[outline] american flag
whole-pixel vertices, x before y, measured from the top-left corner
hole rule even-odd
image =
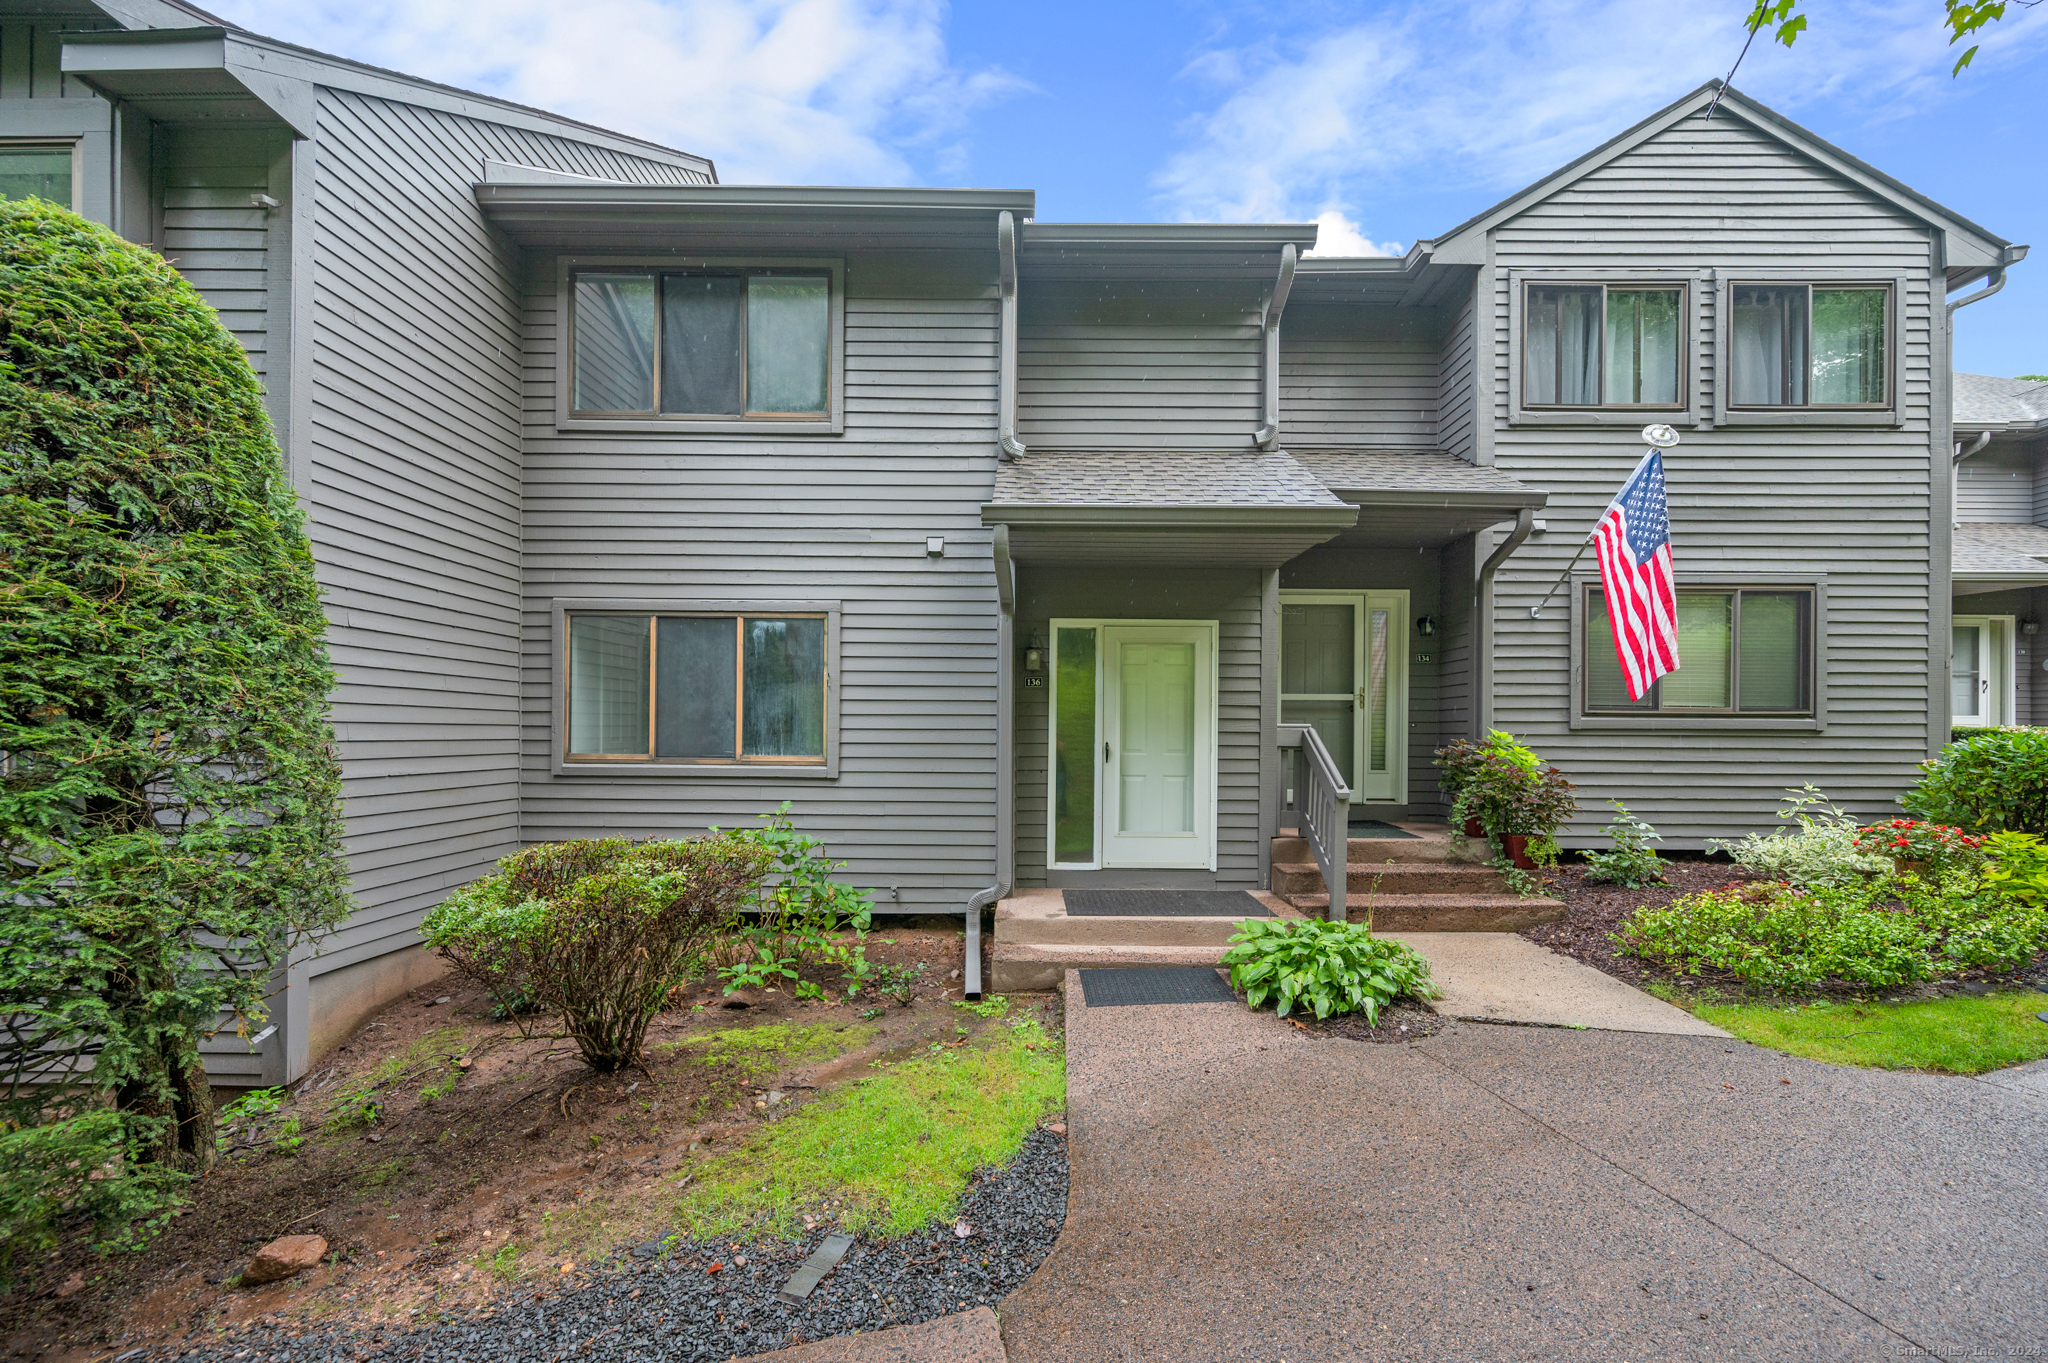
[[[1679,668],[1675,623],[1675,598],[1665,481],[1660,449],[1650,449],[1613,499],[1593,533],[1615,648],[1631,701],[1641,700],[1658,678]]]

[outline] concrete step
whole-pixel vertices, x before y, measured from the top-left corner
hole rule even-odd
[[[1166,947],[1134,945],[1073,944],[1038,945],[999,941],[994,945],[988,991],[999,992],[1049,989],[1057,987],[1067,969],[1217,965],[1224,950],[1223,945]]]
[[[1363,862],[1355,860],[1347,867],[1347,895],[1377,892],[1381,894],[1503,894],[1511,892],[1499,873],[1489,866],[1455,862]],[[1320,869],[1311,861],[1273,863],[1272,884],[1274,893],[1291,898],[1326,891]]]
[[[1487,862],[1488,854],[1483,840],[1474,846],[1442,825],[1417,823],[1407,828],[1418,835],[1410,838],[1351,838],[1347,840],[1347,862],[1373,864],[1393,861],[1405,863]],[[1276,862],[1312,862],[1315,858],[1305,838],[1293,835],[1293,830],[1285,830],[1271,842],[1271,859]]]
[[[1370,921],[1375,932],[1516,932],[1536,924],[1561,920],[1566,916],[1566,906],[1559,901],[1502,894],[1378,894],[1370,897]],[[1326,893],[1290,895],[1289,902],[1307,916],[1322,917],[1330,901]],[[1355,924],[1367,921],[1369,903],[1365,896],[1353,897],[1347,890],[1346,917]]]

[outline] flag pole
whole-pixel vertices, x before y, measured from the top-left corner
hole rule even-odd
[[[1542,599],[1528,611],[1532,620],[1540,618],[1541,613],[1565,582],[1594,539],[1594,534],[1590,532],[1570,562]],[[1671,425],[1653,424],[1643,428],[1642,437],[1646,444],[1657,449],[1669,449],[1679,444],[1680,435]]]

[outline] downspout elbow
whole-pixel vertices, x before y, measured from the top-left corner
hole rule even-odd
[[[1263,420],[1254,432],[1254,447],[1260,451],[1272,451],[1279,442],[1279,333],[1282,316],[1297,268],[1298,255],[1295,245],[1290,242],[1282,248],[1278,275],[1272,295],[1266,307],[1262,330]]]
[[[1474,715],[1477,721],[1475,737],[1483,737],[1493,724],[1493,656],[1492,583],[1497,570],[1529,537],[1533,530],[1534,510],[1525,506],[1518,513],[1514,527],[1508,536],[1489,556],[1481,567],[1477,578],[1472,619],[1473,638],[1472,655],[1479,674],[1474,696]]]
[[[999,389],[999,460],[1011,463],[1022,457],[1027,450],[1016,434],[1016,406],[1018,319],[1018,278],[1015,222],[1010,211],[1001,211],[997,221],[997,239],[999,259],[1000,324]]]
[[[1506,539],[1495,549],[1482,566],[1479,577],[1479,587],[1482,592],[1488,589],[1497,570],[1528,538],[1533,531],[1534,508],[1524,507],[1518,513],[1514,528]]]
[[[1946,312],[1951,318],[1958,309],[1984,300],[2000,292],[2006,283],[2007,271],[2010,266],[2021,262],[2027,257],[2030,248],[2025,245],[2011,245],[2003,248],[2000,254],[1999,263],[1991,269],[1987,278],[1987,287],[1975,293],[1947,303]]]

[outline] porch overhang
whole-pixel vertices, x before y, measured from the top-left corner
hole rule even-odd
[[[1423,545],[1440,544],[1516,518],[1525,509],[1539,509],[1547,504],[1548,491],[1523,483],[1495,466],[1476,466],[1442,451],[1322,450],[1293,450],[1294,458],[1336,497],[1360,509],[1356,534],[1381,541]]]
[[[154,120],[173,122],[283,123],[298,139],[314,136],[314,88],[310,82],[282,68],[270,46],[224,27],[197,27],[135,31],[115,29],[65,34],[60,53],[60,69],[111,101],[125,102]]]
[[[2024,524],[1962,523],[1953,532],[1952,591],[1957,596],[2009,590],[2048,586],[2048,528]]]
[[[1067,565],[1105,564],[1277,566],[1355,525],[1359,509],[1334,496],[1286,453],[1051,452],[1032,450],[1022,460],[999,466],[993,497],[982,509],[983,524],[1008,526],[1011,555],[1020,562]]]

